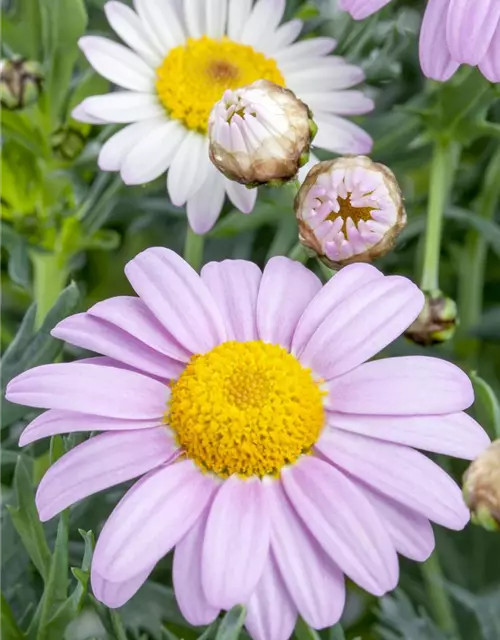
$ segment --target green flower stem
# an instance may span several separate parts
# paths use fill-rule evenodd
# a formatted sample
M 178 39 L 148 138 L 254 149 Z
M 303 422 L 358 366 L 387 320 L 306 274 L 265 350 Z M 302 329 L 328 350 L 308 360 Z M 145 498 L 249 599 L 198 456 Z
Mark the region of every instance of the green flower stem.
M 462 338 L 458 345 L 459 354 L 474 367 L 478 355 L 479 341 L 473 337 L 467 336 L 467 332 L 480 321 L 483 304 L 483 289 L 488 245 L 484 236 L 485 235 L 474 229 L 470 229 L 466 237 L 459 286 L 459 307 Z M 479 216 L 486 220 L 492 220 L 500 200 L 500 147 L 499 145 L 488 166 L 478 201 L 477 211 Z
M 68 280 L 69 272 L 66 265 L 60 255 L 52 253 L 46 253 L 31 251 L 31 259 L 33 267 L 33 288 L 34 300 L 37 306 L 36 326 L 40 326 L 48 313 L 55 303 Z
M 189 226 L 187 228 L 184 249 L 184 259 L 197 271 L 199 271 L 203 263 L 204 236 L 196 234 Z
M 421 283 L 421 290 L 431 292 L 439 290 L 439 268 L 443 218 L 444 209 L 448 201 L 456 159 L 456 147 L 450 143 L 443 140 L 437 140 L 435 144 L 431 168 L 425 245 L 424 262 Z
M 421 565 L 421 569 L 429 600 L 436 622 L 443 631 L 451 634 L 455 637 L 459 638 L 458 628 L 454 616 L 450 599 L 444 585 L 444 579 L 436 548 L 429 559 Z
M 302 244 L 299 241 L 291 250 L 288 255 L 289 258 L 303 263 L 306 263 L 308 259 L 306 252 Z
M 116 635 L 116 640 L 127 640 L 127 636 L 125 628 L 123 622 L 117 609 L 110 609 L 110 616 L 113 628 Z

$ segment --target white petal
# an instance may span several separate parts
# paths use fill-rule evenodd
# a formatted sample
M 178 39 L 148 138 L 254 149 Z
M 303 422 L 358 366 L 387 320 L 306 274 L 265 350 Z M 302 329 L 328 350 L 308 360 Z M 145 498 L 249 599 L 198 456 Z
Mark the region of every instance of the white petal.
M 329 57 L 317 61 L 314 67 L 307 69 L 303 69 L 296 71 L 292 71 L 288 73 L 284 72 L 287 87 L 299 95 L 302 92 L 316 91 L 319 86 L 323 90 L 336 90 L 349 88 L 362 82 L 365 77 L 364 73 L 361 68 L 354 65 L 345 64 L 333 57 Z
M 282 18 L 285 8 L 285 0 L 257 0 L 242 32 L 241 37 L 241 42 L 254 46 L 258 46 L 261 42 L 265 42 L 269 36 L 277 27 Z
M 98 161 L 99 168 L 104 171 L 119 171 L 127 155 L 136 145 L 142 139 L 153 131 L 155 131 L 164 124 L 164 117 L 153 118 L 134 123 L 127 126 L 109 138 L 103 145 L 99 154 Z
M 162 60 L 161 52 L 155 48 L 154 44 L 148 38 L 140 19 L 135 12 L 123 3 L 113 0 L 104 4 L 104 8 L 109 24 L 117 34 L 129 47 L 135 51 L 147 62 L 154 67 L 158 66 Z
M 227 32 L 230 39 L 238 41 L 240 40 L 241 34 L 250 14 L 252 6 L 252 0 L 229 0 L 228 19 Z
M 302 29 L 303 25 L 301 20 L 295 19 L 279 26 L 273 35 L 272 39 L 269 42 L 261 43 L 261 49 L 268 55 L 281 51 L 297 39 Z
M 210 162 L 208 156 L 208 139 L 204 136 L 194 131 L 190 131 L 186 136 L 180 145 L 172 161 L 167 178 L 167 188 L 172 201 L 176 206 L 181 206 L 199 190 L 205 179 Z
M 142 20 L 143 24 L 147 25 L 149 31 L 156 36 L 155 41 L 160 42 L 160 50 L 164 55 L 173 47 L 183 44 L 186 38 L 182 25 L 175 9 L 171 4 L 169 0 L 134 0 L 138 13 Z
M 362 155 L 370 152 L 373 144 L 371 137 L 359 126 L 343 118 L 329 114 L 321 114 L 315 113 L 315 121 L 318 126 L 318 131 L 314 141 L 314 146 L 330 151 L 341 154 L 351 154 Z
M 367 97 L 360 91 L 350 90 L 345 91 L 315 92 L 304 92 L 300 94 L 300 99 L 307 104 L 313 112 L 319 111 L 341 115 L 355 115 L 364 114 L 374 109 L 374 104 L 373 100 Z
M 218 39 L 224 35 L 226 27 L 227 0 L 205 0 L 206 8 L 206 34 L 210 37 Z
M 163 120 L 161 124 L 148 132 L 131 147 L 121 167 L 121 174 L 124 182 L 129 185 L 143 184 L 152 181 L 164 173 L 170 165 L 179 146 L 186 135 L 186 130 L 180 123 L 174 120 Z
M 134 91 L 149 92 L 154 90 L 155 73 L 151 67 L 135 53 L 122 45 L 102 37 L 92 36 L 84 36 L 78 41 L 79 46 L 94 69 L 102 76 L 120 87 Z
M 71 115 L 75 120 L 91 124 L 106 124 L 106 122 L 99 118 L 89 115 L 85 110 L 82 103 L 78 104 L 72 111 Z
M 332 38 L 326 37 L 319 37 L 300 41 L 284 49 L 276 54 L 275 58 L 280 68 L 290 70 L 295 67 L 295 62 L 313 57 L 324 56 L 332 52 L 336 45 L 336 41 Z
M 199 191 L 187 201 L 187 215 L 191 228 L 197 233 L 201 234 L 205 233 L 211 229 L 219 216 L 224 203 L 225 192 L 223 175 L 213 166 L 209 159 L 207 159 L 208 168 L 207 172 L 207 176 L 203 185 Z
M 199 38 L 205 33 L 205 12 L 206 0 L 184 0 L 184 14 L 188 32 L 188 35 L 194 38 Z
M 82 102 L 81 107 L 92 117 L 98 118 L 104 122 L 109 123 L 128 123 L 153 118 L 165 114 L 165 111 L 159 102 L 156 96 L 148 93 L 140 93 L 123 91 L 113 93 L 89 97 Z
M 226 193 L 233 204 L 242 212 L 246 214 L 251 213 L 255 205 L 258 189 L 256 188 L 250 189 L 245 186 L 230 180 L 224 177 L 224 182 Z

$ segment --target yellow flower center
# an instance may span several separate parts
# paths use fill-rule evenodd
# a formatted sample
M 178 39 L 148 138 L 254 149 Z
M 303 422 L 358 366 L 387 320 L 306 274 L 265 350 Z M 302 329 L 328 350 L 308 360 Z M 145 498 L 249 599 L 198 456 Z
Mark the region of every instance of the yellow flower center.
M 360 220 L 368 221 L 372 219 L 372 212 L 377 209 L 374 207 L 356 207 L 352 205 L 351 198 L 351 193 L 348 193 L 345 199 L 338 196 L 337 200 L 340 208 L 338 212 L 333 212 L 328 215 L 326 219 L 328 220 L 335 221 L 338 217 L 342 218 L 344 222 L 341 230 L 347 237 L 346 221 L 350 217 L 357 227 Z
M 323 392 L 313 378 L 311 371 L 305 368 L 282 347 L 257 341 L 243 343 L 230 341 L 216 347 L 207 354 L 193 356 L 178 380 L 173 385 L 166 420 L 175 433 L 179 446 L 205 471 L 209 471 L 224 477 L 235 474 L 247 477 L 275 474 L 285 465 L 294 463 L 300 455 L 308 453 L 318 438 L 324 423 Z
M 221 99 L 226 89 L 237 89 L 260 79 L 266 79 L 284 87 L 284 79 L 273 59 L 266 58 L 262 53 L 257 52 L 250 46 L 234 42 L 226 37 L 217 40 L 204 36 L 198 39 L 188 39 L 186 44 L 173 48 L 164 59 L 157 71 L 156 87 L 160 100 L 171 117 L 180 121 L 188 128 L 206 134 L 210 111 L 216 102 Z

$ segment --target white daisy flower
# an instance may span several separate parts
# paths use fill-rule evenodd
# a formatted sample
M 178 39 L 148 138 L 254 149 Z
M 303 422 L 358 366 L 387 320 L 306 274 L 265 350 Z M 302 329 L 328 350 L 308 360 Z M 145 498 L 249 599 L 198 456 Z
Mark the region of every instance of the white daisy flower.
M 102 170 L 120 172 L 125 183 L 131 185 L 147 183 L 167 171 L 167 188 L 171 201 L 179 207 L 187 203 L 188 222 L 196 233 L 205 233 L 212 227 L 221 211 L 226 193 L 235 206 L 248 214 L 255 204 L 257 192 L 229 180 L 218 171 L 209 160 L 207 130 L 210 111 L 227 89 L 237 89 L 262 78 L 287 87 L 312 109 L 318 129 L 315 145 L 331 152 L 361 154 L 369 152 L 373 141 L 362 129 L 340 116 L 366 113 L 373 108 L 373 102 L 360 91 L 346 90 L 364 80 L 363 71 L 340 57 L 328 56 L 337 44 L 332 38 L 322 37 L 295 42 L 303 26 L 299 19 L 280 24 L 285 8 L 284 0 L 169 0 L 134 0 L 135 11 L 120 2 L 112 1 L 104 5 L 109 24 L 128 47 L 99 36 L 86 36 L 80 39 L 80 47 L 95 70 L 121 89 L 110 94 L 89 97 L 74 109 L 73 116 L 78 120 L 95 124 L 120 123 L 128 125 L 103 144 L 98 163 Z

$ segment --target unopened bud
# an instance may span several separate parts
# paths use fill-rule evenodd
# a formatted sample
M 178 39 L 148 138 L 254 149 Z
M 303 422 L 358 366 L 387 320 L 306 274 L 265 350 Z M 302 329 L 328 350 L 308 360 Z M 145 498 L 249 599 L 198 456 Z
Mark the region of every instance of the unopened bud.
M 62 127 L 52 134 L 51 141 L 53 152 L 62 160 L 67 161 L 71 161 L 78 157 L 85 147 L 86 139 L 86 134 L 90 130 L 90 126 L 78 123 L 78 126 L 72 126 Z
M 16 57 L 9 60 L 4 60 L 0 61 L 0 100 L 3 107 L 9 110 L 16 110 L 25 108 L 35 103 L 38 99 L 42 89 L 43 77 L 39 63 L 35 61 L 28 61 L 20 57 Z
M 430 346 L 443 343 L 451 339 L 455 332 L 457 324 L 457 305 L 453 300 L 445 296 L 440 291 L 430 292 L 425 292 L 425 304 L 423 309 L 420 314 L 411 326 L 405 331 L 405 336 L 415 343 L 424 346 Z
M 500 530 L 500 440 L 496 440 L 472 463 L 464 475 L 463 490 L 464 500 L 471 510 L 472 521 L 491 531 Z
M 294 178 L 300 168 L 308 162 L 310 145 L 317 129 L 308 107 L 295 96 L 291 91 L 266 80 L 259 80 L 250 85 L 237 90 L 227 90 L 222 98 L 214 107 L 209 118 L 210 158 L 217 168 L 229 179 L 251 187 L 263 184 L 282 184 Z
M 394 175 L 388 168 L 363 156 L 349 156 L 319 163 L 310 170 L 296 197 L 295 210 L 298 221 L 300 241 L 330 267 L 338 268 L 354 262 L 369 262 L 387 253 L 393 246 L 395 239 L 407 222 L 402 195 Z

